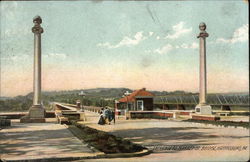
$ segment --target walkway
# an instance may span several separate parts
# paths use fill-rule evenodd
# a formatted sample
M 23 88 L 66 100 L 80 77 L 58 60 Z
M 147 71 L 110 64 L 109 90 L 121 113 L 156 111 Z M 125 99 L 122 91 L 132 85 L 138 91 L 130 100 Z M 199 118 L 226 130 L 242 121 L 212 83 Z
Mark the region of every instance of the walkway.
M 88 144 L 83 144 L 80 140 L 73 136 L 69 130 L 63 125 L 52 123 L 29 123 L 31 124 L 23 123 L 18 123 L 14 122 L 11 127 L 4 129 L 0 130 L 0 159 L 5 160 L 44 159 L 60 159 L 67 158 L 71 159 L 77 157 L 83 157 L 94 156 L 99 153 L 91 150 L 87 145 Z

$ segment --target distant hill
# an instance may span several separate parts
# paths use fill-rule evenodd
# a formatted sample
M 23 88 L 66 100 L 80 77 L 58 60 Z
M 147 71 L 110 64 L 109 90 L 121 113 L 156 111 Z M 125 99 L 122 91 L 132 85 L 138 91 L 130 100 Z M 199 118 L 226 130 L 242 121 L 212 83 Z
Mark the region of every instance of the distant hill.
M 123 95 L 126 91 L 133 92 L 134 90 L 126 88 L 95 88 L 93 89 L 83 89 L 77 90 L 61 91 L 57 91 L 43 92 L 42 94 L 46 96 L 50 96 L 65 95 L 78 95 L 82 90 L 86 95 L 86 97 L 94 97 L 111 98 L 119 98 L 123 96 Z M 157 96 L 162 96 L 172 94 L 194 94 L 194 93 L 182 91 L 174 91 L 170 92 L 166 91 L 148 91 L 150 92 Z
M 111 98 L 121 97 L 126 91 L 130 91 L 131 92 L 133 90 L 126 88 L 96 88 L 92 89 L 85 89 L 75 90 L 61 91 L 57 91 L 43 92 L 41 93 L 45 96 L 50 96 L 67 95 L 77 95 L 77 97 L 82 90 L 86 95 L 86 97 L 99 97 L 108 98 L 113 97 Z
M 81 89 L 77 90 L 57 91 L 48 91 L 42 92 L 42 102 L 44 106 L 48 109 L 49 109 L 51 103 L 54 102 L 61 102 L 75 104 L 77 100 L 81 100 L 85 105 L 102 106 L 109 106 L 113 107 L 114 103 L 114 100 L 117 99 L 121 98 L 126 91 L 133 92 L 134 90 L 126 88 L 96 88 L 92 89 Z M 24 96 L 18 96 L 10 98 L 8 97 L 1 97 L 0 100 L 0 111 L 27 111 L 30 107 L 32 104 L 33 97 L 33 93 L 30 93 Z M 174 95 L 178 95 L 197 94 L 199 93 L 194 93 L 183 91 L 174 91 L 170 92 L 166 91 L 148 91 L 151 92 L 156 96 Z M 79 94 L 82 91 L 87 95 L 84 97 L 79 96 Z M 226 93 L 229 94 L 236 94 L 234 93 Z
M 82 89 L 78 90 L 58 91 L 42 92 L 42 101 L 43 105 L 47 108 L 49 108 L 51 103 L 54 102 L 61 102 L 75 104 L 77 100 L 81 100 L 85 105 L 102 106 L 113 106 L 114 104 L 114 100 L 119 98 L 125 93 L 123 92 L 130 91 L 130 92 L 133 90 L 126 88 L 96 88 L 94 89 Z M 24 96 L 18 96 L 11 98 L 5 98 L 5 100 L 0 100 L 0 111 L 26 111 L 31 107 L 33 98 L 33 93 L 30 93 Z M 84 98 L 78 95 L 82 91 L 87 95 Z

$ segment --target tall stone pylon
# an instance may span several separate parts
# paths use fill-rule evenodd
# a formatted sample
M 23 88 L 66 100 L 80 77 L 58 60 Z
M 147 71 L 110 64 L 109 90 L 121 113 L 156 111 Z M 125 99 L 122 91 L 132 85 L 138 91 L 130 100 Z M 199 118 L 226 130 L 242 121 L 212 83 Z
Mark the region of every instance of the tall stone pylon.
M 206 61 L 206 37 L 208 37 L 209 36 L 207 32 L 205 31 L 206 29 L 206 24 L 202 22 L 199 26 L 200 32 L 197 38 L 199 38 L 199 42 L 200 50 L 199 49 L 200 57 L 200 68 L 199 87 L 199 103 L 195 108 L 195 112 L 199 114 L 209 115 L 212 114 L 212 110 L 211 106 L 207 104 L 206 100 L 207 90 L 207 80 Z
M 45 122 L 45 110 L 42 105 L 41 102 L 41 34 L 43 33 L 43 29 L 40 25 L 42 22 L 42 20 L 40 16 L 35 16 L 33 19 L 34 27 L 32 27 L 32 31 L 34 34 L 34 58 L 33 77 L 33 94 L 34 92 L 33 100 L 33 104 L 31 108 L 29 110 L 29 114 L 21 119 L 21 122 Z

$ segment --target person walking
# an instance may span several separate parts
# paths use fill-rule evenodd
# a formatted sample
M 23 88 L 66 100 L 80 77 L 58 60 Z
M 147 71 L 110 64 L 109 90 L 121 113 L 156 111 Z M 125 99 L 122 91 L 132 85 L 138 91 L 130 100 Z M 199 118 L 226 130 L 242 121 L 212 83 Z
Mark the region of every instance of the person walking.
M 105 123 L 106 124 L 110 124 L 109 120 L 110 116 L 110 112 L 108 108 L 106 106 L 103 112 Z
M 103 107 L 100 112 L 100 117 L 98 123 L 100 125 L 104 125 L 105 123 L 104 111 Z

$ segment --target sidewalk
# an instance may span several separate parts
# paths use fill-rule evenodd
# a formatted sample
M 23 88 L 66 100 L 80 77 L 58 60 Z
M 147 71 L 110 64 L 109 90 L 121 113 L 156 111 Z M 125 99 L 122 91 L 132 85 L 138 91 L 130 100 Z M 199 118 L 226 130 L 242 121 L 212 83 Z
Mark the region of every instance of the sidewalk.
M 44 159 L 68 159 L 92 157 L 102 153 L 91 150 L 86 144 L 82 143 L 79 139 L 72 135 L 70 131 L 63 125 L 61 125 L 49 122 L 50 123 L 20 123 L 14 122 L 11 127 L 0 130 L 0 159 L 9 161 L 10 160 L 21 160 Z

